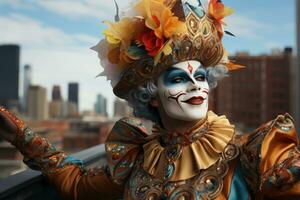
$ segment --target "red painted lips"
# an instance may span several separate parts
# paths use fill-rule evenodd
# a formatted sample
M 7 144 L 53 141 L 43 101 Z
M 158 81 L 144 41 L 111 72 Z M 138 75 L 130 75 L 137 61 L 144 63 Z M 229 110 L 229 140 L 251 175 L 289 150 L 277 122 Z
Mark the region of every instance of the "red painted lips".
M 205 99 L 203 97 L 199 96 L 200 97 L 193 97 L 185 101 L 182 102 L 187 103 L 193 105 L 199 105 L 203 104 L 203 103 Z

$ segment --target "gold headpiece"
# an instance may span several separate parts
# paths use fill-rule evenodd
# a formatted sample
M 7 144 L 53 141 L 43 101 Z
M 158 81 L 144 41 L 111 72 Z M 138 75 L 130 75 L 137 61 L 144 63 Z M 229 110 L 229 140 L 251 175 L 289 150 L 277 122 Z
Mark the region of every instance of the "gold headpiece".
M 199 0 L 194 1 L 190 0 L 138 0 L 133 6 L 132 11 L 133 15 L 125 17 L 115 23 L 107 22 L 109 28 L 103 32 L 107 39 L 101 41 L 94 49 L 98 52 L 104 71 L 101 75 L 107 76 L 112 83 L 115 95 L 122 98 L 132 89 L 156 77 L 169 67 L 179 62 L 189 60 L 198 60 L 204 67 L 220 65 L 225 65 L 230 71 L 242 67 L 229 61 L 221 40 L 224 32 L 222 27 L 223 23 L 223 18 L 233 13 L 233 10 L 224 6 L 220 0 L 206 0 L 206 5 Z

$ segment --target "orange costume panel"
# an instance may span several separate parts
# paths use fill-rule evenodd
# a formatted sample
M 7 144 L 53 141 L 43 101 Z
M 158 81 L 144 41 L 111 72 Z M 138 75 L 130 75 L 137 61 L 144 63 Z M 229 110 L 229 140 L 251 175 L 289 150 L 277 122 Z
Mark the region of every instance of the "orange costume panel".
M 110 200 L 118 199 L 122 198 L 123 194 L 123 188 L 113 183 L 106 173 L 105 169 L 94 170 L 90 170 L 84 174 L 80 168 L 76 166 L 72 165 L 63 168 L 56 172 L 52 174 L 48 174 L 49 182 L 54 185 L 55 185 L 65 199 L 105 199 Z

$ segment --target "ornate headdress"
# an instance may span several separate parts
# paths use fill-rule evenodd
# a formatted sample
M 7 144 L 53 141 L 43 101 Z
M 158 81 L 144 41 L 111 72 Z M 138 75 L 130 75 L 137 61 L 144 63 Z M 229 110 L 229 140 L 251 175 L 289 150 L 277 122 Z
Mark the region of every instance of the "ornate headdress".
M 204 67 L 211 67 L 219 65 L 223 65 L 230 70 L 237 69 L 241 67 L 230 62 L 221 41 L 224 33 L 222 26 L 224 25 L 223 18 L 233 13 L 232 9 L 225 7 L 221 0 L 205 0 L 205 3 L 198 0 L 139 0 L 133 5 L 129 15 L 120 19 L 117 13 L 115 23 L 109 22 L 105 22 L 110 27 L 103 32 L 106 38 L 93 48 L 98 52 L 104 72 L 100 74 L 107 77 L 111 82 L 116 96 L 124 98 L 128 91 L 156 77 L 163 71 L 169 67 L 179 62 L 189 60 L 199 60 Z M 227 33 L 232 35 L 229 31 Z

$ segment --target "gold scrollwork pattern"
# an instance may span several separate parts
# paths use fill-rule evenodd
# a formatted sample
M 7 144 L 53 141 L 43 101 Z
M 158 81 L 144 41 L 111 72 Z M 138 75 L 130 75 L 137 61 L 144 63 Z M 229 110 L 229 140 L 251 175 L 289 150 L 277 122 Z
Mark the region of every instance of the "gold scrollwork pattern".
M 223 178 L 227 175 L 229 167 L 229 162 L 235 159 L 239 156 L 240 152 L 239 147 L 234 144 L 229 143 L 222 153 L 218 162 L 209 168 L 205 170 L 201 170 L 198 175 L 192 178 L 187 180 L 177 181 L 173 181 L 163 180 L 155 177 L 147 173 L 142 166 L 143 158 L 141 155 L 138 159 L 131 175 L 129 183 L 131 198 L 139 200 L 158 199 L 178 200 L 185 199 L 194 200 L 192 199 L 207 200 L 214 199 L 219 195 L 223 188 Z

